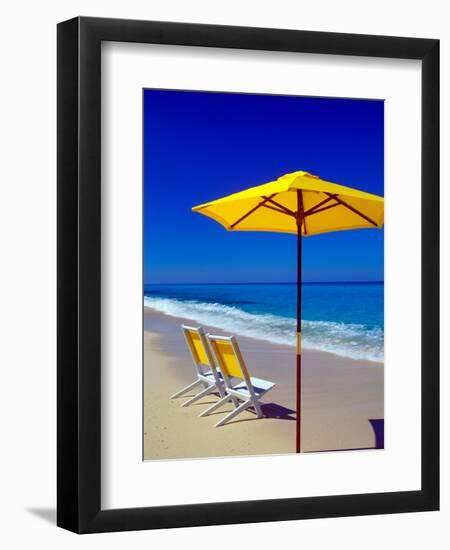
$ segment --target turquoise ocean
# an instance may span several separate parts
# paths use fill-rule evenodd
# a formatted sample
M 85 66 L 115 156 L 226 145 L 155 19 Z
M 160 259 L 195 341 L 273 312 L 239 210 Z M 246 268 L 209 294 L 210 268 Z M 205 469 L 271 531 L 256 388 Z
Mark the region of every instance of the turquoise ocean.
M 281 283 L 259 284 L 188 284 L 144 285 L 144 305 L 167 315 L 191 319 L 199 324 L 215 327 L 236 335 L 247 336 L 279 344 L 295 345 L 296 283 Z M 325 351 L 352 358 L 384 361 L 384 283 L 303 283 L 302 288 L 302 300 L 303 348 Z

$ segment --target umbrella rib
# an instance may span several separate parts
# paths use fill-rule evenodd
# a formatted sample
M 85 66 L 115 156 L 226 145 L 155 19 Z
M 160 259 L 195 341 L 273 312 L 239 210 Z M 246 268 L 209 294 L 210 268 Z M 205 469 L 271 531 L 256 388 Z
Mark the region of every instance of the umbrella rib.
M 309 213 L 305 213 L 304 215 L 305 217 L 308 216 L 316 214 L 324 211 L 341 205 L 339 204 L 341 203 L 337 202 L 336 203 L 329 205 L 322 207 L 324 208 L 316 209 L 308 214 Z
M 358 210 L 347 203 L 337 196 L 332 197 L 341 204 L 347 208 L 354 213 L 358 215 L 376 227 L 378 227 L 378 224 L 370 218 Z M 331 195 L 329 194 L 327 193 L 327 195 Z
M 317 212 L 314 212 L 319 208 L 337 197 L 337 195 L 332 195 L 327 198 L 323 200 L 308 210 L 304 212 L 304 216 L 307 216 Z
M 296 216 L 295 212 L 289 209 L 283 205 L 276 201 L 272 200 L 273 194 L 272 197 L 269 197 L 263 196 L 264 199 L 268 198 L 267 199 L 267 203 L 268 202 L 272 204 L 280 209 L 286 214 L 288 214 L 294 217 L 296 217 Z M 263 206 L 267 206 L 266 204 Z
M 268 197 L 263 197 L 264 200 L 259 203 L 249 211 L 242 216 L 232 224 L 230 225 L 230 229 L 232 229 L 237 225 L 243 221 L 249 216 L 271 199 L 275 196 L 276 196 L 276 192 Z
M 268 204 L 263 204 L 262 206 L 265 208 L 267 208 L 279 213 L 286 215 L 296 216 L 294 215 L 296 214 L 286 212 L 283 210 L 274 206 L 272 206 Z
M 302 217 L 305 234 L 307 234 L 305 219 L 308 216 L 319 213 L 334 207 L 341 205 L 345 207 L 371 224 L 376 227 L 378 227 L 377 223 L 357 209 L 353 207 L 343 200 L 336 194 L 326 193 L 327 198 L 317 204 L 308 210 L 302 212 Z M 295 217 L 297 217 L 296 213 L 273 199 L 278 193 L 267 196 L 262 196 L 262 201 L 229 226 L 231 230 L 261 207 L 265 207 L 277 212 Z M 336 203 L 325 206 L 325 205 L 332 200 L 336 200 Z M 302 195 L 301 200 L 303 209 L 303 197 Z

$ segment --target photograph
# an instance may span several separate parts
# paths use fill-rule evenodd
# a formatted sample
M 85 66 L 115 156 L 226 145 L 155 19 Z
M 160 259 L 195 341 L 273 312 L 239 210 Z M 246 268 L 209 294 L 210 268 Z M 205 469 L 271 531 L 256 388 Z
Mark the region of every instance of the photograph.
M 450 111 L 440 90 L 450 83 L 448 16 L 444 2 L 404 3 L 381 0 L 371 10 L 355 0 L 310 2 L 215 2 L 199 0 L 25 2 L 4 3 L 1 121 L 6 153 L 2 158 L 2 332 L 1 361 L 4 372 L 0 406 L 2 420 L 1 549 L 56 550 L 122 550 L 124 546 L 190 550 L 226 550 L 236 544 L 274 550 L 283 544 L 322 550 L 379 550 L 398 540 L 410 550 L 445 549 L 450 523 L 450 483 L 439 483 L 450 457 L 450 401 L 443 390 L 450 382 L 450 284 L 450 215 L 450 185 L 439 184 L 450 180 L 450 147 Z
M 191 90 L 143 89 L 143 461 L 369 450 L 384 450 L 384 103 L 383 99 L 290 96 Z

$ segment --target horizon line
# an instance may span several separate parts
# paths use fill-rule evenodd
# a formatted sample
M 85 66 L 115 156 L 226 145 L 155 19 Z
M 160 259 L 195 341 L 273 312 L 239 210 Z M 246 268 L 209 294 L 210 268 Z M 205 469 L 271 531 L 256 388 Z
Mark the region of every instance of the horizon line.
M 211 285 L 272 285 L 287 284 L 294 285 L 298 283 L 295 281 L 288 282 L 284 281 L 266 282 L 244 281 L 242 282 L 207 282 L 203 283 L 199 282 L 180 282 L 174 283 L 148 282 L 144 282 L 144 285 L 169 285 L 173 286 L 180 285 L 196 285 L 200 286 Z M 346 281 L 302 281 L 302 284 L 384 284 L 384 280 L 370 281 L 356 281 L 348 280 Z

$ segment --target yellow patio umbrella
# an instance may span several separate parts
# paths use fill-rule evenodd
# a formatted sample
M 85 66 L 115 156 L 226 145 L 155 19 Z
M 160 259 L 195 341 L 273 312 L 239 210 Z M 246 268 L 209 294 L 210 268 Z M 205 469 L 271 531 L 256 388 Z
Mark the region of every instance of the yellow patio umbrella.
M 301 320 L 302 298 L 301 288 L 302 282 L 302 237 L 328 232 L 364 228 L 382 228 L 384 221 L 384 198 L 379 196 L 323 180 L 317 176 L 304 171 L 298 171 L 281 176 L 277 180 L 244 190 L 210 202 L 193 207 L 192 210 L 214 219 L 230 231 L 261 231 L 291 233 L 297 235 L 297 303 L 296 404 L 296 452 L 301 452 Z

